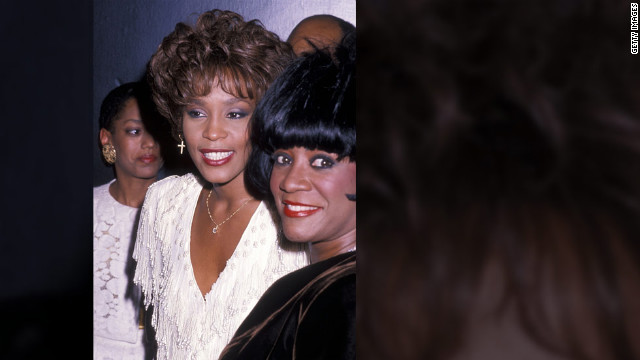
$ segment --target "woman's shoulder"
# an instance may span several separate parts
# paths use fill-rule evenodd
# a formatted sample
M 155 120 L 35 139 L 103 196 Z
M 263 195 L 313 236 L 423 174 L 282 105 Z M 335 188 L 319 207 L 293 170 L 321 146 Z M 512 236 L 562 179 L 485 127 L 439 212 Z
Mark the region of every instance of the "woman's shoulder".
M 102 185 L 97 186 L 93 188 L 93 195 L 94 213 L 96 207 L 102 207 L 106 204 L 110 204 L 116 202 L 111 195 L 109 191 L 109 187 L 115 180 L 114 178 L 110 181 Z
M 189 173 L 182 176 L 174 175 L 168 176 L 155 182 L 149 186 L 147 193 L 148 198 L 156 197 L 160 196 L 164 197 L 181 193 L 183 190 L 197 186 L 201 187 L 196 177 L 193 174 Z
M 283 291 L 289 293 L 291 297 L 295 291 L 303 290 L 297 294 L 302 300 L 306 297 L 310 298 L 314 298 L 321 293 L 328 293 L 349 291 L 350 288 L 355 291 L 356 271 L 356 257 L 355 252 L 338 255 L 326 260 L 311 264 L 290 273 L 277 280 L 268 292 L 279 293 Z
M 355 358 L 355 328 L 356 306 L 356 268 L 355 253 L 341 254 L 337 259 L 327 263 L 331 264 L 320 272 L 303 292 L 300 302 L 305 314 L 299 321 L 296 344 L 298 350 L 296 355 L 300 358 L 308 358 L 317 354 L 322 354 L 321 358 Z M 320 345 L 316 340 L 318 335 L 322 335 L 324 343 Z
M 295 304 L 303 315 L 295 318 L 296 332 L 296 358 L 328 358 L 355 359 L 355 329 L 356 307 L 356 290 L 355 253 L 344 254 L 309 266 L 305 269 L 315 276 L 296 296 Z M 317 341 L 319 335 L 324 341 Z
M 356 252 L 349 252 L 337 255 L 329 259 L 308 266 L 314 278 L 311 282 L 317 287 L 323 291 L 337 291 L 341 292 L 355 290 L 356 272 Z
M 97 186 L 93 187 L 93 192 L 94 198 L 97 196 L 104 196 L 105 194 L 109 194 L 109 186 L 116 180 L 114 179 L 113 179 L 108 182 L 104 184 Z
M 343 277 L 347 277 L 351 275 L 355 276 L 356 266 L 356 252 L 352 251 L 336 255 L 332 257 L 309 265 L 299 270 L 301 272 L 306 273 L 310 276 L 317 279 L 320 278 L 330 278 L 334 280 Z
M 151 218 L 159 219 L 166 216 L 174 218 L 180 217 L 197 199 L 198 195 L 202 188 L 202 186 L 194 175 L 188 174 L 181 176 L 172 175 L 157 181 L 148 188 L 142 208 L 141 218 L 143 222 Z

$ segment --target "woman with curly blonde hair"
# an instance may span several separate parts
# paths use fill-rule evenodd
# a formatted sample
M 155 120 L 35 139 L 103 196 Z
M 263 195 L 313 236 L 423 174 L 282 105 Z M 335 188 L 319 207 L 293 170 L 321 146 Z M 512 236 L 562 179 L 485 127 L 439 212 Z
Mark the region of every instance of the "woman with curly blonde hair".
M 152 320 L 158 344 L 157 359 L 216 358 L 267 287 L 280 277 L 307 264 L 307 256 L 301 247 L 279 241 L 274 223 L 260 196 L 252 196 L 245 186 L 244 171 L 251 148 L 247 130 L 255 107 L 269 85 L 294 57 L 291 47 L 256 20 L 246 21 L 238 14 L 228 11 L 213 10 L 201 14 L 193 27 L 181 22 L 163 41 L 149 62 L 149 77 L 155 102 L 161 114 L 169 120 L 180 150 L 186 149 L 198 172 L 165 178 L 150 187 L 143 205 L 134 256 L 137 266 L 134 280 L 143 290 L 146 306 L 153 306 Z

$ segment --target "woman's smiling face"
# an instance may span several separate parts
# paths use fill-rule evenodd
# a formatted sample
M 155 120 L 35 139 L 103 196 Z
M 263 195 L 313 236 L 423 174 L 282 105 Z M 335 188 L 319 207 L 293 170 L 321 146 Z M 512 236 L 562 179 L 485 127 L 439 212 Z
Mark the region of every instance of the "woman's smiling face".
M 324 242 L 341 241 L 351 236 L 355 238 L 356 222 L 356 203 L 347 199 L 346 194 L 356 194 L 356 163 L 343 159 L 337 162 L 337 155 L 319 150 L 310 150 L 300 147 L 287 149 L 278 149 L 273 154 L 274 163 L 269 185 L 282 221 L 283 230 L 287 239 L 296 242 Z
M 224 91 L 218 84 L 212 87 L 211 92 L 206 96 L 193 99 L 190 104 L 186 105 L 183 112 L 183 128 L 184 138 L 189 153 L 194 163 L 203 177 L 211 183 L 227 183 L 235 179 L 243 181 L 242 176 L 247 160 L 249 152 L 247 125 L 255 106 L 255 101 L 236 97 Z

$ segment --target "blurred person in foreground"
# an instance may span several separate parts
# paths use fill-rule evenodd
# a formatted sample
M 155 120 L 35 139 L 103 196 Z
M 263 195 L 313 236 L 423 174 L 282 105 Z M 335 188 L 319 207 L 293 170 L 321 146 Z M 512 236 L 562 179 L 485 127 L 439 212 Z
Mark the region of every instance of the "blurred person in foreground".
M 358 91 L 359 147 L 365 161 L 359 164 L 360 238 L 367 238 L 358 255 L 358 354 L 365 359 L 640 359 L 640 69 L 637 56 L 630 55 L 628 1 L 493 1 L 486 4 L 436 0 L 422 2 L 378 3 L 359 9 L 359 72 L 367 74 Z

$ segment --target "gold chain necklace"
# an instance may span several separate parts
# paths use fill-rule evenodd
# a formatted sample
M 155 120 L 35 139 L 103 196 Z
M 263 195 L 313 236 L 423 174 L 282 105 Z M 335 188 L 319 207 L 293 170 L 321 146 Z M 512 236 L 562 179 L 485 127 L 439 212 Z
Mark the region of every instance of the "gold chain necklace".
M 236 210 L 228 217 L 222 222 L 220 224 L 216 223 L 211 214 L 209 208 L 209 198 L 211 195 L 213 189 L 211 189 L 206 199 L 206 204 L 208 215 L 211 220 L 215 225 L 212 230 L 212 233 L 215 234 L 218 232 L 218 228 L 228 221 L 231 218 L 247 204 L 251 199 L 250 199 L 246 201 Z

